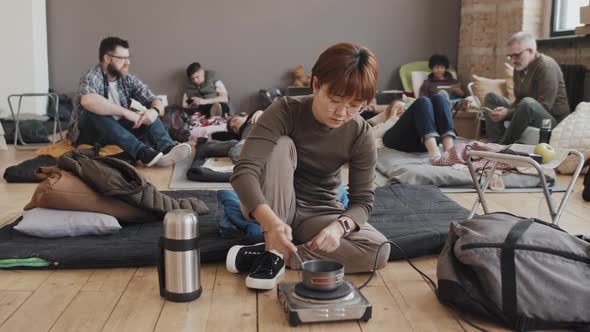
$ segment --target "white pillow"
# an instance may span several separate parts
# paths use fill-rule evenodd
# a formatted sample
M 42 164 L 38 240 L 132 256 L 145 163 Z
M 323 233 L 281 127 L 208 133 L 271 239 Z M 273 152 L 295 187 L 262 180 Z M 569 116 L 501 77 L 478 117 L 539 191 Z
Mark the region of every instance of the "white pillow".
M 100 213 L 49 209 L 41 208 L 35 208 L 24 212 L 22 220 L 13 228 L 20 232 L 32 236 L 44 238 L 54 238 L 70 236 L 97 235 L 113 234 L 122 228 L 115 217 Z
M 414 95 L 417 99 L 419 96 L 420 89 L 424 81 L 427 79 L 430 72 L 422 71 L 412 71 L 411 74 L 412 86 L 414 94 Z

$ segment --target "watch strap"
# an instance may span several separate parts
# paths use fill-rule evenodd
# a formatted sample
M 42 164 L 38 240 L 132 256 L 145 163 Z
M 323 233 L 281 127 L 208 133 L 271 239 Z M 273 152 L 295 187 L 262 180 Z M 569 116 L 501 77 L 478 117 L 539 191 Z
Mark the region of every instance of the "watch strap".
M 344 231 L 343 238 L 347 237 L 351 232 L 352 231 L 349 223 L 347 219 L 343 218 L 339 218 L 336 220 L 338 220 Z

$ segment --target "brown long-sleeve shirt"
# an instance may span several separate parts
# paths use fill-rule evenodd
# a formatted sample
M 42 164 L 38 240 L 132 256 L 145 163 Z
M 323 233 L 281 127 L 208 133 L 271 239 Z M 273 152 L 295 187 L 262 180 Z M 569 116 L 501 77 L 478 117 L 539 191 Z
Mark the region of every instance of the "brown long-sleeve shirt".
M 514 79 L 514 91 L 516 99 L 511 108 L 514 109 L 521 99 L 527 97 L 531 97 L 540 103 L 549 113 L 553 115 L 558 122 L 567 116 L 570 112 L 563 75 L 559 66 L 552 58 L 543 54 L 539 54 L 528 66 L 525 71 L 520 71 L 514 70 L 513 81 Z
M 367 221 L 372 210 L 375 188 L 374 183 L 376 159 L 376 148 L 370 125 L 357 114 L 352 120 L 335 129 L 329 129 L 318 122 L 312 112 L 313 96 L 304 97 L 286 97 L 275 102 L 265 111 L 253 128 L 245 142 L 239 161 L 235 164 L 231 183 L 246 210 L 250 214 L 258 205 L 267 203 L 261 191 L 261 175 L 266 161 L 281 136 L 288 136 L 293 140 L 297 151 L 297 166 L 294 176 L 294 187 L 297 199 L 310 205 L 332 205 L 336 200 L 338 186 L 341 182 L 341 169 L 344 164 L 349 163 L 349 205 L 343 214 L 349 217 L 360 226 Z

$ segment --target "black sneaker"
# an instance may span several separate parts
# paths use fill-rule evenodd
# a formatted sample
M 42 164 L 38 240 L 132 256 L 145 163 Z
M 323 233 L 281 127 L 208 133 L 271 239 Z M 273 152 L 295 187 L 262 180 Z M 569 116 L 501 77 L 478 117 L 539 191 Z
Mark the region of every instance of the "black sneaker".
M 137 159 L 141 161 L 142 163 L 148 167 L 150 167 L 154 165 L 162 158 L 163 155 L 164 154 L 150 147 L 146 146 L 142 148 L 141 148 L 139 152 L 138 153 Z
M 266 243 L 262 242 L 257 244 L 251 245 L 236 245 L 231 247 L 227 255 L 226 260 L 226 267 L 229 272 L 234 273 L 245 272 L 250 271 L 256 259 L 260 257 L 265 251 L 265 244 Z
M 269 290 L 275 287 L 278 277 L 284 274 L 285 270 L 284 259 L 273 251 L 267 251 L 258 258 L 246 279 L 246 287 L 254 289 Z

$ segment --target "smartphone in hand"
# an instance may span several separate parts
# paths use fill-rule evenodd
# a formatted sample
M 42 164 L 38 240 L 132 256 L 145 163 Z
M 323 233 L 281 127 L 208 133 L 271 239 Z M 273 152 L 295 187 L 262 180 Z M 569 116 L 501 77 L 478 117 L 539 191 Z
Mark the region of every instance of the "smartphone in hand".
M 482 109 L 485 113 L 486 114 L 488 115 L 494 112 L 493 110 L 487 107 L 482 107 Z

